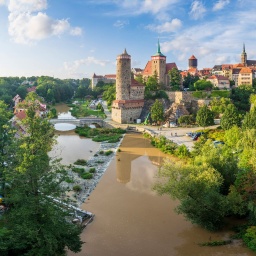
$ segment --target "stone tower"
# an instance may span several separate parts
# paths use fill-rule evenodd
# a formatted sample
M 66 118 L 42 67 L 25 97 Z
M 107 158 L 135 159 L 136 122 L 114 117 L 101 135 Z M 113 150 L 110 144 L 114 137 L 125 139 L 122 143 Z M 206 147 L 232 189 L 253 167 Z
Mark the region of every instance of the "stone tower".
M 198 66 L 197 62 L 197 58 L 193 55 L 189 58 L 188 63 L 189 65 L 189 69 L 197 69 L 197 64 Z
M 117 60 L 116 79 L 116 100 L 129 100 L 130 95 L 131 75 L 131 56 L 128 54 L 127 53 L 125 48 L 124 53 L 123 53 L 117 56 Z
M 158 79 L 158 83 L 161 84 L 166 84 L 166 56 L 161 53 L 159 41 L 158 39 L 158 45 L 157 52 L 155 55 L 151 56 L 152 66 L 152 73 L 157 75 Z
M 243 44 L 243 51 L 241 55 L 241 62 L 246 68 L 247 64 L 247 55 L 245 51 L 245 44 Z
M 131 56 L 124 49 L 124 52 L 117 56 L 116 79 L 116 99 L 112 105 L 112 120 L 122 124 L 127 123 L 132 123 L 136 122 L 136 119 L 139 119 L 142 109 L 144 105 L 144 97 L 145 85 L 141 84 L 132 78 L 131 67 Z

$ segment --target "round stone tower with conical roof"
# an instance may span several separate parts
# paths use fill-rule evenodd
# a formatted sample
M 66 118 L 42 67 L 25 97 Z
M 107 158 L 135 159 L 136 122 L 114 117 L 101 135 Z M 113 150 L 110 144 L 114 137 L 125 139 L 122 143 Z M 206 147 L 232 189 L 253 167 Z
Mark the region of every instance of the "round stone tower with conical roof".
M 161 53 L 160 44 L 158 39 L 158 43 L 157 52 L 155 55 L 151 56 L 152 64 L 152 73 L 157 75 L 158 79 L 158 83 L 161 84 L 165 84 L 166 82 L 166 56 Z
M 126 48 L 123 53 L 117 56 L 116 78 L 116 100 L 129 100 L 130 98 L 130 90 L 129 90 L 131 83 L 131 56 L 127 53 Z
M 198 66 L 197 59 L 194 55 L 193 55 L 189 58 L 188 63 L 189 69 L 197 69 L 197 64 Z
M 117 56 L 116 79 L 116 99 L 112 105 L 112 120 L 122 124 L 125 123 L 134 123 L 140 117 L 142 109 L 144 105 L 144 97 L 145 85 L 141 84 L 132 78 L 131 67 L 131 56 L 127 53 L 125 48 L 123 53 Z

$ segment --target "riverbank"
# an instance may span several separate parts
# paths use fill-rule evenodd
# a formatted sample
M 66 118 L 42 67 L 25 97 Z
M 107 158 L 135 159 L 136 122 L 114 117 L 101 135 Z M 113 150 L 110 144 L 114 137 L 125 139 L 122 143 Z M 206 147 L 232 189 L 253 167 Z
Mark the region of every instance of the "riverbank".
M 69 198 L 74 206 L 80 207 L 90 195 L 91 193 L 97 185 L 103 175 L 107 169 L 109 165 L 116 153 L 125 135 L 125 133 L 121 140 L 115 143 L 111 143 L 101 142 L 99 148 L 96 152 L 95 151 L 93 156 L 88 159 L 87 162 L 86 168 L 95 168 L 95 172 L 93 174 L 93 179 L 84 179 L 80 177 L 78 173 L 74 172 L 70 169 L 68 171 L 68 178 L 73 182 L 66 182 L 62 185 L 69 191 L 67 194 L 68 198 Z M 80 189 L 80 191 L 76 192 L 73 190 L 74 186 L 78 186 Z M 73 164 L 74 167 L 80 168 L 84 168 L 86 166 L 82 166 Z M 111 151 L 112 153 L 108 155 L 103 152 L 108 152 Z

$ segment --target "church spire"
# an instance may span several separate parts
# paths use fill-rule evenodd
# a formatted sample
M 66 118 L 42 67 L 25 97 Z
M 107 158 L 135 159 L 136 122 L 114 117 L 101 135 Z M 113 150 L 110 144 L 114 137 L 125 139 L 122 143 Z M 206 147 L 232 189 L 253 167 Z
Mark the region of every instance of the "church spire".
M 243 53 L 245 53 L 245 44 L 243 42 Z
M 161 54 L 160 46 L 159 39 L 158 40 L 158 44 L 157 53 L 160 54 Z

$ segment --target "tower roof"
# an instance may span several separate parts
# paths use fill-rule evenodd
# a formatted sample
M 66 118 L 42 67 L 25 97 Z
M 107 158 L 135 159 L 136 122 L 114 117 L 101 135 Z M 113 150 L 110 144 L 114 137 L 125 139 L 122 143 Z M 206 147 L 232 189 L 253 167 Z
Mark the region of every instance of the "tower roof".
M 158 56 L 167 57 L 161 53 L 160 44 L 158 39 L 158 43 L 157 52 L 155 55 L 152 56 Z
M 188 59 L 192 60 L 193 59 L 198 59 L 193 55 Z

